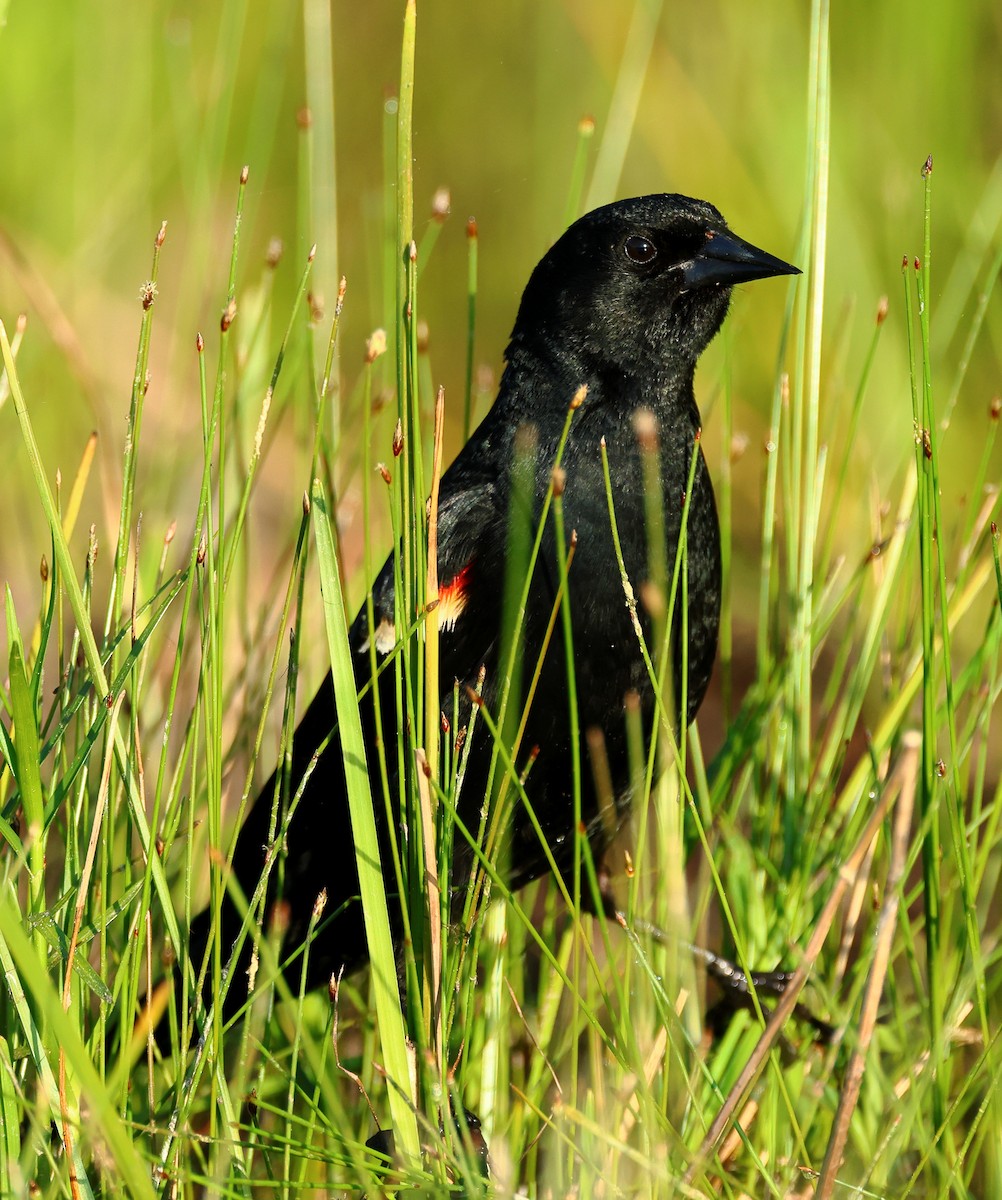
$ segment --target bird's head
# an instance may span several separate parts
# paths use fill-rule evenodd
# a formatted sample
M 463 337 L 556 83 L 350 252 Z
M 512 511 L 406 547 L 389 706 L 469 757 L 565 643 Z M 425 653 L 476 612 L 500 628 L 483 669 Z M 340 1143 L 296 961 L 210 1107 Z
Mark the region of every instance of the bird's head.
M 522 345 L 538 351 L 546 347 L 576 361 L 581 370 L 646 371 L 690 369 L 722 324 L 733 284 L 770 276 L 799 273 L 798 269 L 731 234 L 720 212 L 707 202 L 673 194 L 658 194 L 619 201 L 592 211 L 573 224 L 539 262 L 524 292 L 512 340 L 512 348 Z

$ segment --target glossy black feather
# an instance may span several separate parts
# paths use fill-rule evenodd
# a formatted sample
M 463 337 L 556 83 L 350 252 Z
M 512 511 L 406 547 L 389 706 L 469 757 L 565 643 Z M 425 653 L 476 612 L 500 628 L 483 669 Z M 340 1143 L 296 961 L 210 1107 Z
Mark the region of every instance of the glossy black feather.
M 445 585 L 465 570 L 465 607 L 441 638 L 443 710 L 454 724 L 469 714 L 451 712 L 454 681 L 473 686 L 483 666 L 487 706 L 495 700 L 514 438 L 520 425 L 531 423 L 536 433 L 534 504 L 541 506 L 570 400 L 583 383 L 589 390 L 574 419 L 563 458 L 565 523 L 578 539 L 569 585 L 581 726 L 602 729 L 620 810 L 629 807 L 623 697 L 638 692 L 646 726 L 650 728 L 654 699 L 624 596 L 610 529 L 599 445 L 606 442 L 626 569 L 639 596 L 648 574 L 645 501 L 635 421 L 638 410 L 648 409 L 656 421 L 670 578 L 700 416 L 692 389 L 696 361 L 725 318 L 732 282 L 796 270 L 733 236 L 715 207 L 676 195 L 655 195 L 610 204 L 577 221 L 540 261 L 526 287 L 508 349 L 497 401 L 440 483 L 439 575 Z M 368 959 L 337 736 L 315 764 L 288 833 L 283 893 L 291 915 L 286 950 L 303 940 L 317 893 L 327 888 L 327 920 L 310 953 L 310 983 L 321 983 L 342 966 L 351 971 Z M 572 755 L 581 753 L 584 813 L 596 857 L 605 847 L 607 822 L 599 819 L 587 754 L 570 739 L 564 650 L 559 632 L 548 651 L 522 747 L 540 747 L 526 788 L 560 866 L 566 865 L 572 844 Z M 687 721 L 694 717 L 709 684 L 716 647 L 721 583 L 719 534 L 713 491 L 700 450 L 689 511 Z M 360 690 L 370 679 L 369 641 L 374 637 L 381 656 L 392 640 L 392 557 L 374 582 L 375 632 L 361 612 L 350 632 Z M 524 662 L 534 664 L 553 604 L 558 570 L 551 522 L 531 589 L 524 630 Z M 262 871 L 275 785 L 268 781 L 241 830 L 233 866 L 244 892 L 250 895 Z M 335 722 L 330 680 L 320 689 L 298 726 L 293 745 L 291 779 L 294 792 Z M 546 872 L 544 852 L 519 805 L 510 820 L 510 882 L 514 888 Z M 461 814 L 474 829 L 485 792 L 492 743 L 480 725 L 460 803 Z M 464 889 L 470 867 L 470 853 L 458 844 L 452 889 Z M 370 753 L 375 736 L 371 694 L 360 703 Z M 383 722 L 393 718 L 392 670 L 383 678 Z M 227 907 L 222 932 L 225 951 L 240 924 Z M 193 949 L 205 945 L 205 919 L 192 932 Z M 681 694 L 680 646 L 676 645 L 676 694 Z M 377 801 L 387 863 L 384 806 Z M 235 980 L 230 998 L 238 1003 L 242 986 Z M 640 607 L 648 638 L 651 623 Z

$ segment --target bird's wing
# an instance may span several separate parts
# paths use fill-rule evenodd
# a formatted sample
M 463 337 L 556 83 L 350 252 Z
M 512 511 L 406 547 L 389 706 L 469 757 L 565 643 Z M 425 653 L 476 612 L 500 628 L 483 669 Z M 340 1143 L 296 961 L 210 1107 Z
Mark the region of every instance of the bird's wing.
M 482 480 L 477 487 L 467 487 L 441 498 L 438 517 L 438 563 L 439 589 L 437 611 L 439 632 L 445 639 L 465 641 L 475 633 L 477 625 L 485 635 L 491 623 L 484 618 L 495 603 L 503 568 L 505 513 L 498 511 L 498 498 L 493 484 Z M 380 660 L 390 653 L 408 630 L 398 630 L 395 606 L 394 557 L 390 555 L 372 585 L 372 623 L 370 627 L 367 603 L 359 612 L 350 630 L 350 643 L 353 654 L 367 658 L 372 644 Z M 475 617 L 470 611 L 472 595 L 477 597 Z M 417 622 L 420 614 L 414 612 L 412 621 Z

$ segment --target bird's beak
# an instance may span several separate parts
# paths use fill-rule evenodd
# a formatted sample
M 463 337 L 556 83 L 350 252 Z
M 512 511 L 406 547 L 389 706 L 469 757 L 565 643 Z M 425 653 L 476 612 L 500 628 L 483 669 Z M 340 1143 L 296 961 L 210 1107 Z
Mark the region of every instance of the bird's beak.
M 713 285 L 730 285 L 762 278 L 781 275 L 800 274 L 799 269 L 741 239 L 729 231 L 709 230 L 704 246 L 681 270 L 687 287 L 699 287 Z

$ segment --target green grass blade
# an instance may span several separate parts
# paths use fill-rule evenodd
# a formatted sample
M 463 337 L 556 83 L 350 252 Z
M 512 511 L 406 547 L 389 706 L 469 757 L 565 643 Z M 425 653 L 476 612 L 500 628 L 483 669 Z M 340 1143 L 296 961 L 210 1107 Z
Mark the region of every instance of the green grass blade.
M 467 322 L 466 361 L 463 410 L 463 441 L 467 441 L 472 431 L 476 324 L 478 281 L 478 260 L 479 238 L 476 220 L 471 217 L 466 224 L 467 252 Z
M 311 226 L 309 237 L 319 248 L 320 253 L 316 271 L 316 284 L 320 295 L 329 302 L 338 290 L 338 247 L 337 243 L 338 203 L 336 164 L 334 64 L 332 49 L 333 42 L 331 5 L 325 0 L 306 0 L 303 7 L 306 98 L 310 115 L 310 168 L 309 195 Z M 316 366 L 318 373 L 321 367 L 323 347 L 318 345 Z M 335 437 L 340 427 L 340 417 L 335 413 Z
M 121 1184 L 128 1195 L 139 1198 L 154 1196 L 148 1171 L 133 1142 L 132 1133 L 121 1120 L 73 1020 L 63 1009 L 58 992 L 39 963 L 23 927 L 17 905 L 8 892 L 0 903 L 0 964 L 8 981 L 18 978 L 28 987 L 35 1003 L 65 1056 L 79 1095 L 87 1098 L 88 1121 L 75 1125 L 72 1145 L 75 1173 L 83 1195 L 93 1196 L 79 1150 L 81 1143 L 91 1144 L 95 1130 L 100 1132 L 104 1152 L 110 1154 Z M 21 992 L 14 999 L 36 1066 L 48 1092 L 52 1118 L 61 1134 L 65 1133 L 63 1117 L 68 1113 L 79 1123 L 79 1099 L 69 1093 L 69 1084 L 64 1084 L 65 1105 L 60 1102 L 60 1086 L 34 1024 L 26 996 Z
M 311 497 L 329 651 L 364 916 L 374 982 L 375 1000 L 389 1089 L 389 1101 L 397 1146 L 405 1156 L 416 1160 L 419 1150 L 418 1129 L 413 1106 L 409 1058 L 400 1006 L 395 950 L 391 936 L 366 758 L 347 634 L 347 624 L 340 574 L 326 499 L 318 480 L 314 481 Z
M 0 350 L 7 373 L 12 398 L 44 513 L 47 519 L 63 581 L 77 626 L 82 650 L 92 682 L 99 697 L 106 700 L 109 695 L 108 681 L 91 626 L 88 608 L 75 573 L 73 561 L 41 459 L 15 366 L 10 344 L 4 325 L 0 320 Z M 136 781 L 129 765 L 130 756 L 117 723 L 113 731 L 117 758 L 123 779 L 127 782 L 130 811 L 157 890 L 168 932 L 175 946 L 181 943 L 164 869 L 158 854 L 154 853 L 149 825 Z
M 20 1109 L 9 1045 L 5 1037 L 0 1036 L 0 1196 L 5 1200 L 15 1194 L 15 1188 L 23 1185 L 23 1180 L 19 1179 L 19 1161 L 21 1150 L 20 1123 Z
M 46 843 L 44 817 L 44 805 L 39 756 L 39 734 L 36 707 L 29 684 L 21 639 L 14 612 L 12 595 L 8 586 L 6 593 L 10 691 L 12 704 L 15 759 L 10 764 L 18 784 L 27 828 L 26 833 L 28 848 L 28 912 L 35 917 L 45 909 L 45 859 Z M 44 942 L 37 931 L 33 940 L 42 963 L 46 960 Z
M 604 132 L 601 139 L 591 182 L 587 195 L 586 209 L 591 209 L 612 200 L 618 188 L 639 108 L 642 91 L 663 6 L 663 0 L 636 0 L 617 77 Z

